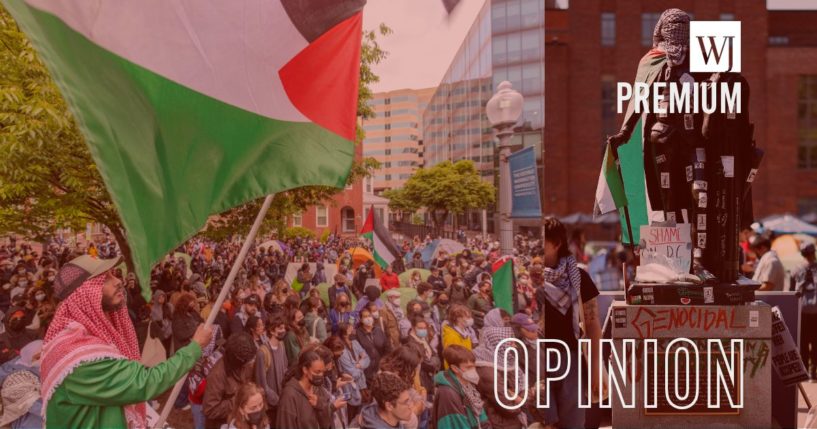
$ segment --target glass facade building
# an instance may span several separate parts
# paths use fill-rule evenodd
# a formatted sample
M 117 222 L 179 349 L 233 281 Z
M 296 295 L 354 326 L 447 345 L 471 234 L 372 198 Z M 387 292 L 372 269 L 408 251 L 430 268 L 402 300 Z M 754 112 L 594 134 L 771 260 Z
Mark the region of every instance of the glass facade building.
M 523 113 L 515 128 L 514 142 L 522 146 L 534 146 L 540 163 L 544 130 L 544 84 L 545 0 L 487 0 L 482 8 L 423 114 L 424 142 L 424 162 L 427 167 L 445 161 L 472 160 L 484 179 L 494 183 L 498 166 L 496 143 L 491 126 L 485 113 L 485 106 L 500 82 L 507 80 L 524 96 Z

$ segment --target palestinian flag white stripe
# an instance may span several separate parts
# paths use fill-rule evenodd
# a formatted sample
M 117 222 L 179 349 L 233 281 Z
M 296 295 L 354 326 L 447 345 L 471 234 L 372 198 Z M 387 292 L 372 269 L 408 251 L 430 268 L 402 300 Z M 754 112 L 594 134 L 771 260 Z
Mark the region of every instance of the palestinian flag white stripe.
M 278 73 L 285 64 L 309 44 L 295 26 L 278 0 L 211 1 L 201 0 L 110 0 L 100 1 L 78 0 L 25 0 L 29 5 L 58 17 L 68 26 L 101 47 L 129 61 L 179 84 L 226 103 L 269 118 L 288 121 L 310 122 L 290 101 Z

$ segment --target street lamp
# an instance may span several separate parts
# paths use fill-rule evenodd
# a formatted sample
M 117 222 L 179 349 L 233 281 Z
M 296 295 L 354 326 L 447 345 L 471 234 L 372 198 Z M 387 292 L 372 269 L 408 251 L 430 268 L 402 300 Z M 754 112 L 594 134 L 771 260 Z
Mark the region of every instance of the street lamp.
M 499 195 L 499 234 L 500 250 L 502 255 L 513 255 L 513 229 L 511 217 L 511 185 L 508 158 L 511 152 L 511 145 L 510 141 L 513 134 L 513 128 L 522 113 L 523 97 L 516 91 L 512 89 L 512 83 L 503 80 L 498 86 L 497 91 L 486 105 L 486 113 L 491 124 L 494 129 L 499 140 L 499 174 L 500 178 Z

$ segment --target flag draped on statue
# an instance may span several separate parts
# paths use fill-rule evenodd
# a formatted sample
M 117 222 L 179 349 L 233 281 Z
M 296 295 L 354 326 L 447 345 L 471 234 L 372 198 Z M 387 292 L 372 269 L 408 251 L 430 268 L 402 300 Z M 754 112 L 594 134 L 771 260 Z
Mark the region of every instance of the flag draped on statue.
M 171 1 L 1 0 L 28 35 L 54 77 L 75 116 L 122 221 L 141 283 L 146 288 L 151 265 L 202 228 L 208 216 L 272 193 L 306 185 L 344 186 L 353 161 L 358 89 L 363 0 L 291 0 Z
M 612 146 L 608 143 L 602 164 L 597 186 L 594 213 L 596 215 L 608 213 L 624 207 L 628 204 L 621 175 L 615 159 Z
M 640 226 L 648 224 L 650 215 L 646 189 L 645 174 L 655 174 L 652 152 L 644 155 L 643 129 L 643 121 L 638 119 L 628 143 L 619 146 L 617 152 L 620 165 L 621 177 L 626 197 L 626 204 L 629 214 L 631 231 L 634 237 L 629 236 L 627 224 L 623 211 L 619 212 L 622 229 L 622 243 L 629 243 L 638 244 L 640 237 Z M 640 60 L 634 82 L 651 84 L 657 77 L 666 61 L 666 56 L 661 50 L 653 49 L 646 53 Z M 628 123 L 633 115 L 638 114 L 634 112 L 635 103 L 631 98 L 624 119 L 624 123 Z M 605 156 L 605 166 L 609 157 Z M 645 160 L 649 161 L 645 168 Z M 597 188 L 597 204 L 599 194 Z
M 373 205 L 369 211 L 361 232 L 361 235 L 369 240 L 372 244 L 372 254 L 375 260 L 383 269 L 390 265 L 393 261 L 400 258 L 400 250 L 392 239 L 388 231 L 383 224 L 381 219 L 377 216 Z
M 492 265 L 492 290 L 494 303 L 495 307 L 503 309 L 513 315 L 513 300 L 514 282 L 513 261 L 510 256 L 504 256 L 496 260 Z

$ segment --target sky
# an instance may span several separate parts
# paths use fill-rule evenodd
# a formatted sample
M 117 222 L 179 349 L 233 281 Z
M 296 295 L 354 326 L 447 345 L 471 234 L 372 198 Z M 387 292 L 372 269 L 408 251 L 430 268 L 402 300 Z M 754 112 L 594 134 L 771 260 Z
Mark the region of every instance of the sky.
M 382 63 L 374 67 L 374 71 L 380 76 L 380 82 L 372 86 L 375 92 L 407 88 L 419 89 L 438 85 L 475 19 L 485 0 L 462 0 L 451 16 L 447 17 L 441 0 L 369 0 L 364 10 L 364 29 L 376 29 L 380 23 L 385 23 L 395 31 L 391 35 L 379 38 L 379 43 L 390 54 Z M 817 9 L 817 0 L 767 0 L 767 6 L 771 9 Z

